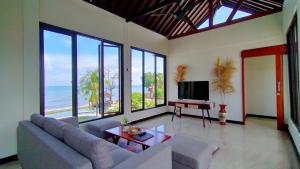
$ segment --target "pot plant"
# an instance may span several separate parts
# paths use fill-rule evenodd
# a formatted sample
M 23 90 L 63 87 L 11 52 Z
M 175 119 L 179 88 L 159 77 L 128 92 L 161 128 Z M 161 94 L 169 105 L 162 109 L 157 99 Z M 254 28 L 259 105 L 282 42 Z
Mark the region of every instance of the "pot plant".
M 123 118 L 123 131 L 127 132 L 129 128 L 130 124 L 129 126 L 129 121 L 127 117 L 125 115 Z
M 220 96 L 222 102 L 218 105 L 220 106 L 219 115 L 220 124 L 225 125 L 226 123 L 226 118 L 227 114 L 226 109 L 226 95 L 232 94 L 235 90 L 233 85 L 232 82 L 232 78 L 236 70 L 235 64 L 233 59 L 227 59 L 223 61 L 221 61 L 220 57 L 218 57 L 213 69 L 213 74 L 214 78 L 212 81 L 213 90 L 217 92 Z

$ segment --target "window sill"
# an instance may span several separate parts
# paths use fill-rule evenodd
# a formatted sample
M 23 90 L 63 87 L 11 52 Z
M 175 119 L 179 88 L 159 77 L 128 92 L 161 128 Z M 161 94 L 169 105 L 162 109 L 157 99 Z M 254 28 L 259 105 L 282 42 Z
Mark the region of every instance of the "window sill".
M 156 107 L 144 109 L 134 110 L 131 111 L 131 113 L 134 113 L 144 111 L 158 108 L 163 107 L 168 105 L 164 104 L 161 104 L 163 105 L 157 105 Z

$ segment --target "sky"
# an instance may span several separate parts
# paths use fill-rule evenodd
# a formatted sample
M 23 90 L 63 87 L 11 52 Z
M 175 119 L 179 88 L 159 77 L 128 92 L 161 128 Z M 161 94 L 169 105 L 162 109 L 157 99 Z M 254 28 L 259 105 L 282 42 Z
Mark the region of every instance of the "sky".
M 220 24 L 226 22 L 227 19 L 231 13 L 233 9 L 232 8 L 228 8 L 228 7 L 223 6 L 219 8 L 216 12 L 214 18 L 213 24 L 215 25 Z M 233 20 L 244 17 L 251 15 L 251 14 L 241 11 L 238 10 L 235 15 L 234 14 Z M 206 28 L 210 25 L 209 24 L 208 18 L 204 23 L 199 26 L 198 29 L 201 29 Z
M 44 31 L 44 50 L 45 56 L 44 60 L 45 64 L 45 82 L 46 86 L 71 86 L 72 80 L 72 56 L 71 52 L 72 48 L 71 43 L 71 38 L 70 36 L 48 31 Z M 98 69 L 99 61 L 98 52 L 98 48 L 102 41 L 83 36 L 77 35 L 77 66 L 78 80 L 88 72 L 93 71 Z M 118 70 L 119 62 L 119 48 L 115 47 L 104 47 L 104 66 L 111 69 L 111 73 L 119 74 Z
M 45 56 L 44 60 L 45 64 L 45 82 L 46 86 L 70 86 L 72 82 L 72 53 L 71 55 L 72 48 L 72 44 L 71 36 L 61 34 L 48 31 L 44 31 L 44 50 Z M 98 48 L 101 42 L 100 40 L 94 39 L 87 37 L 77 35 L 77 44 L 78 80 L 88 72 L 98 69 Z M 132 59 L 132 85 L 138 86 L 142 84 L 142 72 L 142 51 L 133 50 L 131 51 Z M 112 73 L 118 73 L 119 57 L 118 58 L 119 49 L 115 47 L 104 47 L 104 63 L 105 67 L 109 67 L 112 71 Z M 232 9 L 227 7 L 222 6 L 215 14 L 214 19 L 214 24 L 219 24 L 225 22 L 232 11 Z M 155 55 L 149 52 L 145 52 L 145 72 L 154 72 L 154 67 Z M 157 57 L 157 72 L 163 73 L 163 59 Z M 249 16 L 251 14 L 241 11 L 237 11 L 233 19 Z M 197 29 L 200 29 L 208 27 L 208 20 L 207 20 Z

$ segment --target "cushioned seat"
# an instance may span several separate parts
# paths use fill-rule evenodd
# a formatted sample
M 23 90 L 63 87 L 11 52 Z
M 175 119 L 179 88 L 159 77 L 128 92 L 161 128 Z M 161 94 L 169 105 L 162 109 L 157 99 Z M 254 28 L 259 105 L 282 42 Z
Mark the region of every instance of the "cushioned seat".
M 100 138 L 106 139 L 110 137 L 112 136 L 110 134 L 105 132 L 105 130 L 116 127 L 120 126 L 122 124 L 118 121 L 109 119 L 100 119 L 102 120 L 98 120 L 86 123 L 82 128 L 91 134 L 92 134 Z
M 170 144 L 172 148 L 172 153 L 173 169 L 208 169 L 210 165 L 212 158 L 213 153 L 218 149 L 218 147 L 214 145 L 201 141 L 194 139 L 191 137 L 180 135 L 175 135 L 169 142 L 168 140 L 168 144 Z
M 137 155 L 125 149 L 119 148 L 117 149 L 115 149 L 110 152 L 111 157 L 112 155 L 113 163 L 114 163 L 113 167 L 118 164 L 119 164 L 124 161 L 135 155 Z

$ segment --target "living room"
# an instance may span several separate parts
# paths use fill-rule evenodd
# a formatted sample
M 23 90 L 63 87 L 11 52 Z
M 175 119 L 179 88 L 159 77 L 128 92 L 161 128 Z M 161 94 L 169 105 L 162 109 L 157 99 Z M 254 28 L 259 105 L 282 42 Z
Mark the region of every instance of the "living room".
M 299 129 L 300 125 L 299 112 L 289 105 L 297 105 L 298 99 L 291 99 L 290 93 L 298 93 L 292 83 L 298 84 L 297 78 L 288 67 L 289 55 L 297 56 L 296 52 L 289 52 L 293 44 L 287 38 L 296 19 L 300 12 L 300 3 L 296 0 L 248 0 L 194 1 L 190 0 L 174 1 L 168 0 L 162 1 L 150 0 L 146 2 L 133 1 L 67 0 L 5 0 L 0 2 L 1 37 L 0 88 L 1 99 L 0 103 L 1 111 L 0 168 L 34 168 L 34 162 L 24 163 L 17 158 L 19 150 L 17 128 L 21 121 L 30 120 L 33 114 L 40 114 L 48 117 L 63 118 L 73 116 L 80 121 L 79 127 L 83 129 L 90 123 L 95 123 L 106 120 L 161 131 L 171 140 L 183 134 L 187 146 L 190 139 L 216 146 L 214 154 L 203 155 L 211 160 L 196 159 L 195 166 L 199 160 L 202 166 L 208 165 L 212 168 L 278 168 L 295 169 L 299 168 L 300 137 Z M 253 53 L 260 53 L 260 55 L 280 55 L 282 67 L 281 92 L 283 105 L 274 118 L 252 116 L 246 111 L 245 96 L 244 58 L 252 57 Z M 189 4 L 196 4 L 192 10 L 209 9 L 210 3 L 213 10 L 221 9 L 221 6 L 232 7 L 231 11 L 244 11 L 247 6 L 267 9 L 249 16 L 245 16 L 234 21 L 232 12 L 228 12 L 232 19 L 214 27 L 213 23 L 208 23 L 209 27 L 195 31 L 189 24 L 176 18 L 162 20 L 167 16 L 151 16 L 176 11 L 176 5 Z M 179 64 L 186 67 L 184 82 L 209 82 L 209 102 L 191 101 L 191 105 L 212 103 L 209 109 L 211 123 L 206 119 L 202 119 L 203 115 L 200 109 L 183 108 L 178 96 L 178 83 L 174 80 Z M 233 62 L 235 70 L 230 81 L 235 90 L 222 99 L 219 92 L 213 90 L 213 69 L 219 57 L 222 63 L 229 59 Z M 85 90 L 87 86 L 86 75 L 92 76 L 93 70 L 97 71 L 96 100 Z M 162 153 L 154 156 L 158 159 L 169 153 L 169 159 L 157 161 L 168 168 L 177 168 L 169 164 L 169 160 L 175 161 L 169 146 L 164 145 Z M 124 143 L 123 137 L 119 143 L 122 148 L 136 151 L 143 156 L 143 147 L 131 140 Z M 226 104 L 226 125 L 219 125 L 219 106 L 222 102 Z M 167 103 L 176 102 L 175 108 L 179 106 L 182 116 L 177 111 L 173 121 L 171 121 L 174 107 Z M 193 15 L 187 15 L 202 23 L 198 27 L 205 23 L 206 14 L 201 21 Z M 67 88 L 46 88 L 52 84 L 59 86 L 71 86 Z M 58 106 L 49 105 L 54 97 L 56 103 L 66 103 Z M 156 146 L 145 145 L 145 153 Z M 282 124 L 282 130 L 277 130 L 278 124 Z M 151 76 L 147 77 L 145 72 L 152 72 Z M 279 47 L 285 48 L 285 52 L 280 51 Z M 163 6 L 154 11 L 155 6 Z M 42 168 L 54 168 L 49 165 Z M 183 160 L 188 163 L 195 163 L 187 160 Z M 147 168 L 147 164 L 139 167 Z M 65 94 L 68 99 L 63 101 Z M 38 157 L 28 157 L 36 160 Z M 135 169 L 140 166 L 130 166 Z M 195 150 L 201 157 L 200 151 Z M 128 17 L 121 16 L 127 13 Z M 90 71 L 83 72 L 84 68 Z M 246 53 L 243 58 L 242 52 Z M 294 34 L 299 32 L 299 28 Z

